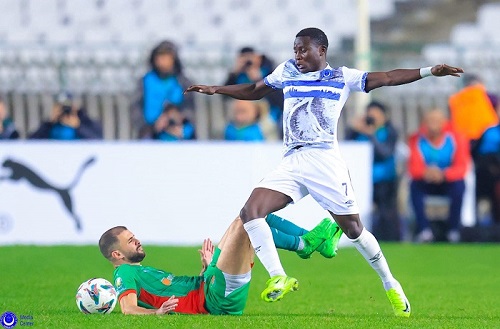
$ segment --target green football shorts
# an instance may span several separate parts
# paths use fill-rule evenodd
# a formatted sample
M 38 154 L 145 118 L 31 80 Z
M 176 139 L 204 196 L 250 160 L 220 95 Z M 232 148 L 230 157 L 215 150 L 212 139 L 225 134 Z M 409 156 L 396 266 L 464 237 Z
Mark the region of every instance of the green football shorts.
M 248 296 L 250 281 L 250 274 L 244 275 L 234 276 L 225 275 L 220 269 L 216 267 L 216 264 L 221 252 L 220 248 L 216 248 L 212 261 L 204 273 L 204 278 L 205 307 L 210 314 L 219 315 L 229 314 L 230 315 L 241 315 L 245 307 Z M 233 277 L 241 277 L 245 276 L 248 281 L 240 286 L 239 285 L 226 296 L 226 291 L 231 284 L 226 283 L 226 278 L 232 281 Z M 239 282 L 233 283 L 233 287 Z

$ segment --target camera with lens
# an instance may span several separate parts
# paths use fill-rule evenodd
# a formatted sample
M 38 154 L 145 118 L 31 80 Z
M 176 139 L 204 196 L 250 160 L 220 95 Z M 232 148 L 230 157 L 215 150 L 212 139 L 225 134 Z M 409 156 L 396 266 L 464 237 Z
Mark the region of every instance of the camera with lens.
M 245 70 L 246 69 L 250 68 L 253 64 L 252 60 L 247 60 L 244 65 Z
M 374 125 L 375 123 L 375 119 L 373 117 L 369 116 L 368 115 L 365 119 L 366 126 L 367 125 Z
M 69 104 L 63 104 L 61 108 L 61 111 L 63 115 L 69 115 L 72 111 L 72 106 Z
M 169 128 L 171 127 L 180 126 L 183 124 L 178 121 L 174 119 L 170 118 L 168 121 L 167 127 L 169 127 Z

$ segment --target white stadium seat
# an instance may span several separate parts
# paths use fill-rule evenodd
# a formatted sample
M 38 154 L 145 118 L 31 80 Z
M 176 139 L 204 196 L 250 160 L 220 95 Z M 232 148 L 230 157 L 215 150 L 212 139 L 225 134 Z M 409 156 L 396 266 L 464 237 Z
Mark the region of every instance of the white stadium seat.
M 450 40 L 453 45 L 469 47 L 473 46 L 482 45 L 485 43 L 484 36 L 481 31 L 479 27 L 475 24 L 471 23 L 463 23 L 455 26 L 452 31 L 450 38 Z

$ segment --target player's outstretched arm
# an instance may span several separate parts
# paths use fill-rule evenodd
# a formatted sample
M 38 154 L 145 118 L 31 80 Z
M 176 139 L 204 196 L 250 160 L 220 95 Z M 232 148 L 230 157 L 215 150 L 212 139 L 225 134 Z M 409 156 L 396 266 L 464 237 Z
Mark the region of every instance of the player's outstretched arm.
M 193 85 L 187 88 L 184 92 L 197 92 L 209 95 L 218 94 L 229 96 L 233 98 L 245 100 L 256 100 L 260 99 L 269 93 L 273 91 L 273 89 L 265 84 L 263 80 L 261 80 L 255 83 L 239 84 L 235 85 L 219 86 Z
M 384 86 L 393 86 L 405 84 L 413 82 L 428 76 L 453 76 L 458 77 L 464 72 L 462 68 L 453 67 L 446 64 L 441 64 L 430 67 L 419 69 L 397 69 L 385 72 L 372 72 L 368 73 L 366 82 L 365 91 L 368 92 L 374 89 Z
M 178 304 L 178 299 L 172 296 L 166 301 L 161 305 L 159 309 L 148 309 L 141 307 L 137 305 L 137 295 L 134 293 L 130 293 L 120 299 L 120 306 L 123 314 L 132 315 L 151 315 L 155 314 L 157 315 L 161 315 L 169 313 L 174 312 Z

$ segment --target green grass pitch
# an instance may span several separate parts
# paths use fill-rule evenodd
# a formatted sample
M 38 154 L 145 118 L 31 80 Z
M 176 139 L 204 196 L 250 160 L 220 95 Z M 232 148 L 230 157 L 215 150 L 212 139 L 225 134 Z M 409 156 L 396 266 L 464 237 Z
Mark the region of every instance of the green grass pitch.
M 437 245 L 383 244 L 382 248 L 396 277 L 400 280 L 412 305 L 412 316 L 407 319 L 400 319 L 393 316 L 391 307 L 377 276 L 354 248 L 342 248 L 335 259 L 324 259 L 318 253 L 308 260 L 302 260 L 293 253 L 280 251 L 283 264 L 289 275 L 297 277 L 300 283 L 299 291 L 289 294 L 280 302 L 269 305 L 258 298 L 268 276 L 259 262 L 254 268 L 249 300 L 243 316 L 172 315 L 166 316 L 123 316 L 117 306 L 111 315 L 85 315 L 79 312 L 75 303 L 75 293 L 80 283 L 92 277 L 112 278 L 112 266 L 103 259 L 96 246 L 77 247 L 73 246 L 14 246 L 0 247 L 0 314 L 8 310 L 20 315 L 32 315 L 34 327 L 48 328 L 291 328 L 500 328 L 500 245 Z M 143 264 L 161 268 L 179 275 L 195 275 L 199 272 L 200 266 L 197 248 L 144 246 L 148 255 Z

